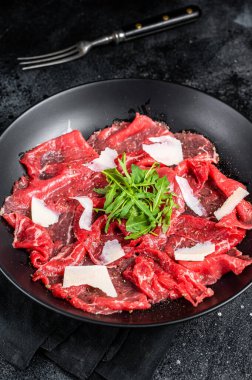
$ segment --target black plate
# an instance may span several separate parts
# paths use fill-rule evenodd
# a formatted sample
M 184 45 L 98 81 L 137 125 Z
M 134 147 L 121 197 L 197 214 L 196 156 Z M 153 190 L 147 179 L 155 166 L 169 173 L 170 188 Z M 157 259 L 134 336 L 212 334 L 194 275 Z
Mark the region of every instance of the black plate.
M 171 126 L 172 131 L 191 130 L 201 133 L 214 142 L 221 157 L 221 170 L 246 184 L 251 192 L 252 188 L 252 161 L 251 157 L 252 141 L 252 124 L 237 112 L 223 103 L 205 94 L 190 88 L 174 84 L 157 81 L 145 80 L 114 80 L 83 85 L 58 94 L 40 103 L 26 112 L 14 122 L 2 136 L 0 140 L 0 176 L 1 180 L 0 199 L 1 205 L 10 192 L 14 181 L 22 175 L 23 169 L 18 162 L 19 154 L 46 140 L 61 134 L 66 129 L 69 118 L 74 129 L 79 129 L 86 138 L 94 131 L 112 123 L 114 119 L 130 119 L 138 111 L 145 113 L 156 119 L 165 121 Z M 238 295 L 250 285 L 252 280 L 252 266 L 248 267 L 241 275 L 227 274 L 213 286 L 215 293 L 213 297 L 206 300 L 196 308 L 192 306 L 186 301 L 182 299 L 156 306 L 149 311 L 115 314 L 110 316 L 92 315 L 73 308 L 69 304 L 62 300 L 54 298 L 40 283 L 33 283 L 29 277 L 33 270 L 28 264 L 27 255 L 24 251 L 13 249 L 11 244 L 13 239 L 5 224 L 0 222 L 0 268 L 9 280 L 32 299 L 51 309 L 71 317 L 96 323 L 133 327 L 168 324 L 196 317 L 216 308 Z M 242 251 L 246 254 L 252 253 L 252 233 L 248 232 L 247 236 L 241 245 Z

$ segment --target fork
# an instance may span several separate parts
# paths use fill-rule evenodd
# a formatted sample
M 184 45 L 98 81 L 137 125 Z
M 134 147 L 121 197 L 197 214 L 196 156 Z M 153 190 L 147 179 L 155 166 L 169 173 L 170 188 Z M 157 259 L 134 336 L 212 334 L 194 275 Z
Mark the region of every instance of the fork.
M 198 19 L 201 14 L 200 8 L 194 5 L 193 6 L 189 6 L 173 11 L 139 22 L 137 22 L 112 33 L 112 34 L 99 38 L 91 42 L 87 41 L 81 41 L 65 49 L 60 50 L 47 54 L 29 57 L 21 57 L 17 58 L 23 70 L 27 70 L 32 69 L 55 65 L 72 61 L 80 58 L 87 54 L 91 48 L 102 45 L 105 45 L 113 42 L 117 44 L 156 33 L 192 22 Z

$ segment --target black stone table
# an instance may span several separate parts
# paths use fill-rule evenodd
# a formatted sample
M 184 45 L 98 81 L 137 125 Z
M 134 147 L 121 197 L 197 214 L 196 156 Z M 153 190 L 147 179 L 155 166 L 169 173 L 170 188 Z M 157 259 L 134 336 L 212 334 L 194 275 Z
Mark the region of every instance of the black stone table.
M 46 1 L 10 0 L 1 2 L 0 9 L 0 132 L 4 131 L 12 121 L 28 108 L 38 102 L 58 92 L 83 83 L 112 78 L 151 78 L 181 83 L 197 88 L 226 102 L 247 117 L 252 118 L 252 2 L 248 0 L 235 1 L 195 0 L 194 4 L 199 4 L 203 12 L 201 20 L 196 23 L 171 31 L 115 47 L 107 46 L 94 50 L 83 59 L 68 64 L 27 72 L 21 71 L 15 60 L 17 56 L 41 54 L 48 51 L 65 47 L 83 38 L 91 39 L 131 22 L 178 7 L 188 5 L 188 1 L 161 1 L 131 0 L 123 1 L 83 0 Z M 222 380 L 233 379 L 240 380 L 252 378 L 251 342 L 252 324 L 252 287 L 234 301 L 216 311 L 205 316 L 182 324 L 177 337 L 163 361 L 155 372 L 154 379 L 179 380 L 201 379 L 214 380 Z M 60 369 L 38 352 L 25 372 L 17 370 L 0 357 L 0 379 L 55 379 L 66 380 L 74 378 Z

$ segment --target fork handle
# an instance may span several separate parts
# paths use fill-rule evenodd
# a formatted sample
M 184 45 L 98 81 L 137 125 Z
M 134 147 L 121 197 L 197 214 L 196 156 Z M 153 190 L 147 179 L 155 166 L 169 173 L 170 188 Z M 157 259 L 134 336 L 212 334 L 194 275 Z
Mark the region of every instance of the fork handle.
M 197 20 L 201 16 L 201 11 L 199 7 L 194 5 L 192 5 L 180 9 L 161 14 L 162 15 L 152 17 L 152 18 L 137 22 L 133 24 L 129 25 L 125 27 L 119 32 L 115 33 L 115 38 L 117 43 L 124 41 L 127 41 L 142 37 L 156 33 L 192 22 Z

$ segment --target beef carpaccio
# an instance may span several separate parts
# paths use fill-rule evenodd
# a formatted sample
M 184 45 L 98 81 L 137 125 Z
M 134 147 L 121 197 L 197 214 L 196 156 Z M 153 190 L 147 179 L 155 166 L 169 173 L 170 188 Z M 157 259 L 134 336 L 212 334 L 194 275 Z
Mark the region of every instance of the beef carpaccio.
M 195 306 L 214 293 L 210 286 L 230 270 L 238 276 L 252 262 L 251 258 L 242 254 L 236 247 L 244 238 L 247 230 L 252 228 L 252 205 L 244 199 L 246 194 L 234 204 L 232 198 L 237 189 L 244 190 L 244 185 L 223 175 L 217 167 L 218 155 L 213 144 L 202 135 L 186 132 L 173 134 L 164 123 L 155 121 L 144 115 L 137 114 L 132 122 L 116 122 L 111 126 L 96 132 L 86 141 L 79 131 L 75 130 L 48 141 L 25 153 L 19 162 L 25 166 L 27 174 L 19 179 L 14 185 L 12 194 L 6 199 L 1 211 L 2 216 L 14 230 L 13 247 L 27 250 L 34 269 L 33 281 L 41 281 L 54 296 L 64 299 L 75 307 L 91 313 L 111 314 L 116 312 L 149 309 L 153 304 L 182 297 Z M 166 229 L 162 228 L 162 218 L 166 218 L 163 202 L 159 201 L 159 222 L 150 230 L 142 214 L 131 214 L 128 220 L 121 218 L 111 218 L 105 211 L 105 194 L 102 190 L 112 185 L 102 170 L 117 170 L 122 174 L 122 156 L 129 178 L 134 169 L 135 175 L 145 173 L 152 168 L 157 183 L 163 186 L 166 182 L 159 179 L 166 177 L 173 205 L 169 210 L 169 220 L 166 224 Z M 65 283 L 66 268 L 78 267 L 98 267 L 100 275 L 89 274 L 85 283 L 85 276 L 70 278 L 70 286 Z M 130 237 L 134 223 L 141 223 L 148 232 Z M 228 203 L 230 207 L 217 219 L 215 212 Z M 45 223 L 46 211 L 54 215 L 56 219 Z M 152 189 L 147 195 L 150 200 L 154 197 Z M 167 198 L 167 189 L 163 188 L 163 199 Z M 116 195 L 109 191 L 110 196 L 116 201 Z M 109 276 L 102 278 L 104 272 L 105 268 Z M 158 198 L 160 187 L 155 187 Z M 106 152 L 112 154 L 107 161 Z M 149 210 L 143 209 L 146 214 L 151 210 L 151 205 Z M 141 192 L 141 197 L 147 196 Z

